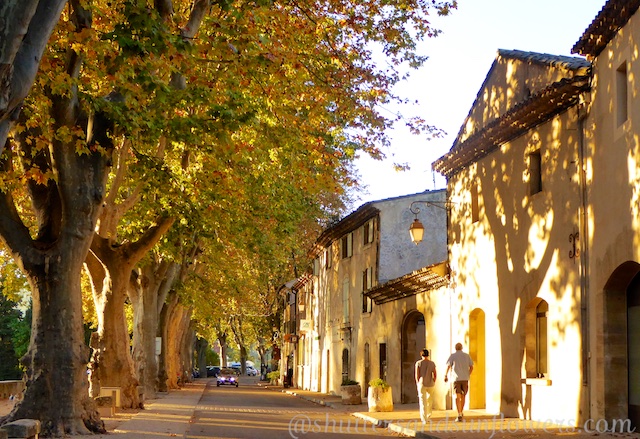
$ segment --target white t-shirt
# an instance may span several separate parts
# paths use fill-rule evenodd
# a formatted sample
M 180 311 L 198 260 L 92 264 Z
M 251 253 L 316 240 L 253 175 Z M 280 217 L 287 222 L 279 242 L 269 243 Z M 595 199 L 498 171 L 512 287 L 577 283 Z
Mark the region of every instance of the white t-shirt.
M 468 381 L 470 378 L 470 373 L 469 369 L 474 364 L 470 356 L 466 353 L 461 350 L 459 350 L 450 355 L 446 365 L 451 367 L 453 373 L 452 377 L 453 381 Z

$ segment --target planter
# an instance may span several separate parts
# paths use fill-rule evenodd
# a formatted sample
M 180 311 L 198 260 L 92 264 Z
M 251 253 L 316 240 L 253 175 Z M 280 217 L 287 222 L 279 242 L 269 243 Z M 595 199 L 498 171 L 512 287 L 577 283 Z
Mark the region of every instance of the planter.
M 384 387 L 368 387 L 368 412 L 389 412 L 393 411 L 392 387 L 382 388 Z
M 352 385 L 341 385 L 340 390 L 341 390 L 342 404 L 349 405 L 357 405 L 362 403 L 361 396 L 361 386 L 358 384 L 354 384 Z

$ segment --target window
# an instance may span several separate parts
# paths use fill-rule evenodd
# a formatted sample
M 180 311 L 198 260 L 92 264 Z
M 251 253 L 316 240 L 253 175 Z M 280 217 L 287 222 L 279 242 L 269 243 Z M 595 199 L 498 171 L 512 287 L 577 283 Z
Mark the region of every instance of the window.
M 527 378 L 547 378 L 548 374 L 548 313 L 549 307 L 547 302 L 540 298 L 535 298 L 526 306 L 525 323 L 525 334 L 526 362 L 525 366 Z
M 370 362 L 370 347 L 368 342 L 366 342 L 364 346 L 364 383 L 368 383 L 371 379 Z M 365 394 L 366 396 L 368 390 L 368 386 L 365 385 Z
M 628 84 L 627 65 L 625 60 L 618 68 L 615 75 L 616 79 L 616 120 L 618 128 L 628 119 Z
M 471 208 L 472 222 L 476 223 L 475 222 L 479 221 L 479 196 L 478 185 L 476 181 L 473 181 L 471 188 Z
M 386 343 L 379 343 L 379 378 L 384 379 L 382 380 L 387 380 L 387 354 Z
M 343 317 L 342 321 L 344 326 L 350 326 L 350 318 L 349 295 L 349 279 L 345 278 L 343 281 L 342 296 L 342 301 Z
M 348 380 L 349 380 L 349 371 L 350 367 L 349 362 L 349 353 L 348 349 L 344 348 L 342 352 L 342 381 L 344 382 Z
M 326 248 L 325 253 L 325 265 L 327 269 L 331 268 L 332 262 L 332 248 L 331 244 Z
M 364 224 L 363 229 L 363 245 L 366 245 L 372 243 L 374 239 L 374 224 L 373 219 L 371 219 Z
M 547 365 L 548 358 L 547 327 L 548 327 L 547 323 L 548 303 L 542 299 L 536 308 L 536 369 L 538 377 L 542 377 L 547 375 Z
M 342 237 L 341 245 L 342 251 L 342 258 L 348 258 L 352 256 L 353 250 L 353 233 L 348 233 Z
M 373 300 L 371 298 L 364 295 L 364 292 L 372 288 L 373 283 L 372 279 L 373 275 L 373 269 L 374 268 L 370 267 L 363 271 L 362 284 L 363 285 L 362 290 L 362 313 L 372 313 Z
M 529 195 L 533 195 L 538 193 L 542 191 L 542 162 L 540 149 L 533 152 L 528 155 L 529 163 L 529 188 L 530 190 Z

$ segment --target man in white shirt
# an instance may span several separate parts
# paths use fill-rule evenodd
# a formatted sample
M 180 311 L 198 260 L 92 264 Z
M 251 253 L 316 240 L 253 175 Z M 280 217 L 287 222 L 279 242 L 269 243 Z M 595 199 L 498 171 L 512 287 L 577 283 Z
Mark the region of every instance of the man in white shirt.
M 452 370 L 452 379 L 454 383 L 454 388 L 456 395 L 456 405 L 458 413 L 457 422 L 462 421 L 466 395 L 468 390 L 470 375 L 473 370 L 473 362 L 470 356 L 466 353 L 462 351 L 462 344 L 458 342 L 455 346 L 456 352 L 452 353 L 447 361 L 447 369 L 445 373 L 444 381 L 448 383 L 448 375 L 450 370 Z

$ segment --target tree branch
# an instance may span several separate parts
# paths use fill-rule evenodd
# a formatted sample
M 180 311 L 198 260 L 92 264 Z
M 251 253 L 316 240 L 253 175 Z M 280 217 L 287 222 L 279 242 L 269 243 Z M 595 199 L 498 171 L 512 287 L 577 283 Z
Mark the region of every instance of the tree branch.
M 134 242 L 126 244 L 121 247 L 121 251 L 125 253 L 130 260 L 137 262 L 151 249 L 170 228 L 176 219 L 172 217 L 162 216 L 156 220 L 156 224 L 148 228 L 140 238 Z

